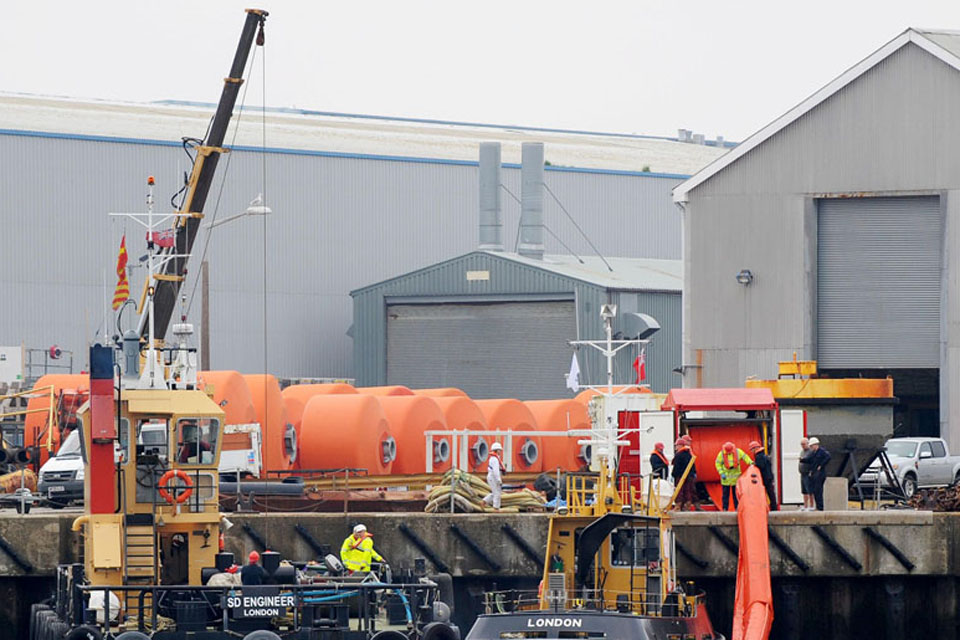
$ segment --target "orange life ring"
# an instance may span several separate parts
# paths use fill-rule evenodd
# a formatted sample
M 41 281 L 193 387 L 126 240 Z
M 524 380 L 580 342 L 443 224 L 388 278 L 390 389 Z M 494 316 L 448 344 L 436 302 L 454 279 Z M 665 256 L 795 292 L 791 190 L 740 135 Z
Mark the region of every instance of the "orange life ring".
M 179 469 L 169 469 L 161 478 L 159 482 L 158 493 L 164 500 L 170 504 L 185 502 L 190 496 L 192 492 L 193 483 L 187 473 Z M 175 477 L 182 479 L 187 488 L 174 499 L 167 490 L 167 486 L 170 480 Z

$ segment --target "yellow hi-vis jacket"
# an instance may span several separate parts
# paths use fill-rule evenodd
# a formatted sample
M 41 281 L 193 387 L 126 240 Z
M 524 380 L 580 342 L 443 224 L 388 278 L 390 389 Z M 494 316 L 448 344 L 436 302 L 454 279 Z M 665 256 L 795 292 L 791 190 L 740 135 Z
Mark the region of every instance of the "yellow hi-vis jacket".
M 343 542 L 340 553 L 341 559 L 348 570 L 355 571 L 370 571 L 371 565 L 371 558 L 379 562 L 383 562 L 383 557 L 374 549 L 372 535 L 367 532 L 363 532 L 360 538 L 356 538 L 353 534 L 349 535 Z
M 720 477 L 721 485 L 728 486 L 735 486 L 742 472 L 739 461 L 744 461 L 748 466 L 753 464 L 753 460 L 742 450 L 737 448 L 735 452 L 727 455 L 722 449 L 718 454 L 715 465 Z

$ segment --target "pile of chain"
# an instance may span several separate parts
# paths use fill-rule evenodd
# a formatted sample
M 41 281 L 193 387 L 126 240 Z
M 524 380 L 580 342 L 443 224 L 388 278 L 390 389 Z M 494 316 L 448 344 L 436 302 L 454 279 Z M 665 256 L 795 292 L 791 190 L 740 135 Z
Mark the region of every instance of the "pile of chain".
M 482 479 L 460 470 L 452 470 L 443 475 L 443 484 L 435 486 L 428 494 L 428 502 L 425 508 L 425 512 L 436 513 L 450 512 L 452 499 L 454 512 L 467 513 L 496 512 L 494 508 L 483 502 L 484 497 L 491 493 L 489 485 Z M 525 488 L 515 491 L 503 491 L 501 498 L 501 512 L 543 511 L 544 499 L 540 493 Z
M 917 491 L 907 502 L 908 506 L 921 510 L 925 510 L 937 512 L 955 512 L 960 511 L 960 486 L 950 486 L 941 488 L 925 489 Z

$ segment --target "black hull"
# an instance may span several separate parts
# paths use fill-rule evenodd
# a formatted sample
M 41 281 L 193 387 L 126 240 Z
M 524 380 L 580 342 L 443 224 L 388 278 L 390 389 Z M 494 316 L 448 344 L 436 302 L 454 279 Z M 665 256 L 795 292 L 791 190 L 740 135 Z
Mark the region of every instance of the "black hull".
M 723 640 L 723 636 L 714 632 L 703 608 L 701 614 L 691 617 L 657 617 L 628 614 L 611 611 L 606 612 L 582 610 L 514 612 L 510 613 L 480 615 L 465 640 L 495 640 L 537 638 L 592 638 L 608 640 L 651 640 L 671 637 L 692 638 L 699 640 Z

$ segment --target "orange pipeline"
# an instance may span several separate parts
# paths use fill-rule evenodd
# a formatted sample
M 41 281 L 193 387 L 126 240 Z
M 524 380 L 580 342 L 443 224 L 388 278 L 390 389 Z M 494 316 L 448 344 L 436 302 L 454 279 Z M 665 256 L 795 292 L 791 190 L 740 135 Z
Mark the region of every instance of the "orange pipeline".
M 774 615 L 773 611 L 768 542 L 768 508 L 766 495 L 760 472 L 755 466 L 750 466 L 737 482 L 736 489 L 738 500 L 739 554 L 733 622 L 732 640 L 768 640 Z

